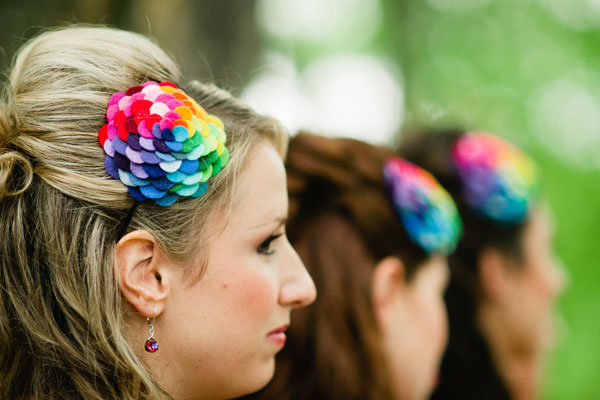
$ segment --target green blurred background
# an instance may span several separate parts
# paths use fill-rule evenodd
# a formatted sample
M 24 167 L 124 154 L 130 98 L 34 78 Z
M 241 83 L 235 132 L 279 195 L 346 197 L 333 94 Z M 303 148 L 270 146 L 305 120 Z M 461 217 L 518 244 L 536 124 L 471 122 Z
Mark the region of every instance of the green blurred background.
M 556 250 L 571 280 L 559 304 L 562 321 L 559 342 L 545 377 L 544 399 L 600 399 L 600 347 L 597 343 L 600 332 L 596 311 L 600 306 L 600 273 L 595 262 L 600 208 L 600 104 L 600 2 L 596 0 L 237 0 L 225 1 L 158 0 L 0 1 L 0 67 L 6 71 L 17 46 L 46 26 L 75 22 L 103 23 L 151 35 L 179 61 L 187 78 L 214 81 L 240 95 L 259 110 L 279 117 L 289 129 L 307 128 L 326 133 L 352 136 L 379 143 L 399 143 L 401 131 L 417 127 L 455 125 L 488 130 L 509 138 L 533 154 L 544 170 L 546 193 L 557 218 Z

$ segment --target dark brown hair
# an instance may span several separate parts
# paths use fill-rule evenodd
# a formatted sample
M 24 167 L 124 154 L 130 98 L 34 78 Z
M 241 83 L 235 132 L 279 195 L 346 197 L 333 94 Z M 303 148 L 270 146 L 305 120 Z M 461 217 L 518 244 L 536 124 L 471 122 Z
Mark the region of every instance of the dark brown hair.
M 296 312 L 288 334 L 288 344 L 278 356 L 274 381 L 260 393 L 246 397 L 254 399 L 367 399 L 371 400 L 390 399 L 393 395 L 373 308 L 371 290 L 371 275 L 376 262 L 388 256 L 397 256 L 404 262 L 408 280 L 428 257 L 426 253 L 411 242 L 393 208 L 383 181 L 383 163 L 394 154 L 389 148 L 378 147 L 350 139 L 332 139 L 301 133 L 290 141 L 287 164 L 290 205 L 289 237 L 315 281 L 319 295 L 314 305 Z
M 439 384 L 431 399 L 468 399 L 505 400 L 509 399 L 509 394 L 494 365 L 487 342 L 477 325 L 476 316 L 480 296 L 477 265 L 480 252 L 487 248 L 495 248 L 519 263 L 523 262 L 522 234 L 527 221 L 512 226 L 502 225 L 476 215 L 463 199 L 461 181 L 451 162 L 450 153 L 453 143 L 465 132 L 460 130 L 447 130 L 409 135 L 405 140 L 399 153 L 408 160 L 418 164 L 432 173 L 454 198 L 463 222 L 464 235 L 455 252 L 448 259 L 451 277 L 445 296 L 449 319 L 449 338 L 448 347 L 442 361 Z

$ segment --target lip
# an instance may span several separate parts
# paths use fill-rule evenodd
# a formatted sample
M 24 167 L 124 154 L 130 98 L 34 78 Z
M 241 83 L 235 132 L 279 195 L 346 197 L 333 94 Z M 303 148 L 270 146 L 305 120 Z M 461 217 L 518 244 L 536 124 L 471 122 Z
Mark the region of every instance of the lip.
M 266 335 L 267 339 L 278 347 L 283 347 L 285 344 L 287 336 L 286 335 L 285 331 L 288 329 L 289 325 L 288 323 L 285 324 L 271 331 Z

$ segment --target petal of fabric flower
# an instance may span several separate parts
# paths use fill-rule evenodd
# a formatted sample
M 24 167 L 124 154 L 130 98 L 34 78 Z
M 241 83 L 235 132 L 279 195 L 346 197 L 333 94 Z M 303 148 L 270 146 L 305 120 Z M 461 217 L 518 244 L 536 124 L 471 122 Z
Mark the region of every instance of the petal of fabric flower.
M 143 168 L 146 173 L 151 177 L 154 178 L 159 178 L 166 175 L 168 174 L 157 164 L 153 165 L 154 164 L 143 164 Z
M 167 192 L 158 189 L 154 186 L 152 185 L 148 185 L 146 186 L 140 187 L 140 190 L 143 195 L 150 199 L 157 199 L 161 198 L 165 196 Z
M 140 136 L 136 134 L 130 134 L 128 137 L 127 145 L 134 150 L 138 151 L 141 150 L 140 140 Z
M 144 151 L 146 150 L 141 150 L 141 155 L 144 162 L 151 164 L 158 164 L 163 161 L 162 160 L 152 152 Z
M 128 146 L 126 149 L 126 155 L 130 161 L 131 161 L 138 164 L 142 164 L 144 161 L 142 158 L 141 151 L 137 151 Z
M 176 183 L 180 183 L 184 181 L 187 177 L 188 175 L 183 173 L 179 171 L 177 171 L 170 173 L 166 174 L 168 180 L 169 179 L 171 182 Z
M 167 105 L 163 103 L 157 102 L 158 103 L 154 103 L 150 109 L 150 113 L 152 114 L 156 114 L 162 116 L 163 116 L 168 112 L 170 111 Z
M 168 153 L 164 153 L 157 151 L 153 152 L 160 158 L 164 161 L 170 162 L 173 161 L 178 160 L 172 154 Z
M 182 161 L 178 160 L 170 162 L 168 162 L 164 161 L 159 164 L 162 169 L 168 173 L 174 172 L 178 170 L 182 164 Z
M 198 184 L 194 185 L 190 185 L 188 186 L 186 185 L 177 190 L 176 189 L 176 193 L 182 196 L 190 196 L 196 192 L 199 188 Z
M 153 141 L 154 140 L 149 138 L 143 137 L 141 137 L 140 140 L 140 144 L 141 148 L 147 151 L 155 151 L 156 149 L 154 146 Z
M 162 190 L 167 190 L 174 186 L 174 183 L 170 181 L 165 177 L 160 177 L 162 178 L 154 178 L 150 180 L 151 184 L 155 186 L 157 189 Z
M 130 195 L 134 198 L 134 200 L 141 202 L 148 200 L 148 198 L 142 194 L 139 188 L 140 187 L 128 187 Z
M 148 173 L 144 170 L 143 165 L 143 164 L 130 163 L 130 167 L 131 173 L 135 175 L 137 178 L 142 179 L 148 179 L 149 177 Z
M 125 185 L 130 186 L 145 186 L 150 184 L 150 182 L 149 181 L 140 179 L 136 177 L 130 172 L 124 171 L 120 169 L 118 170 L 119 174 L 119 178 Z
M 183 147 L 182 143 L 175 141 L 170 141 L 166 140 L 165 139 L 164 144 L 172 150 L 170 151 L 177 152 L 181 151 Z
M 179 167 L 179 171 L 180 171 L 188 175 L 191 174 L 196 173 L 194 172 L 198 171 L 199 166 L 199 162 L 196 160 L 182 160 L 181 166 Z
M 156 204 L 160 206 L 169 206 L 175 203 L 179 196 L 177 194 L 173 193 L 166 193 L 164 197 L 161 198 L 156 200 Z
M 113 142 L 109 140 L 106 140 L 104 144 L 103 148 L 106 154 L 111 157 L 115 157 L 114 156 L 115 151 L 113 146 Z
M 172 132 L 175 140 L 179 142 L 184 142 L 189 137 L 189 133 L 188 129 L 180 125 L 178 125 L 173 127 Z
M 156 139 L 154 139 L 153 144 L 157 152 L 158 151 L 159 151 L 163 153 L 169 153 L 173 150 L 166 145 L 165 145 L 164 141 Z
M 113 158 L 107 155 L 105 158 L 105 169 L 108 174 L 113 178 L 115 179 L 119 179 L 118 169 L 115 163 Z
M 191 195 L 189 196 L 196 198 L 202 196 L 206 191 L 208 187 L 208 184 L 205 182 L 198 185 L 198 189 Z

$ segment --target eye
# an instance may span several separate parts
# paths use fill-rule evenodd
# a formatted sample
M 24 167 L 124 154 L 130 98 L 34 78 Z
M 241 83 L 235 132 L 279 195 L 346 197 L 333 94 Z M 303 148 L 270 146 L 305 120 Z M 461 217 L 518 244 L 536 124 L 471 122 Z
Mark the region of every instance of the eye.
M 273 234 L 271 235 L 264 241 L 258 246 L 257 251 L 259 254 L 270 255 L 274 253 L 274 251 L 271 247 L 272 242 L 279 238 L 279 237 L 283 236 L 283 232 L 278 234 Z

